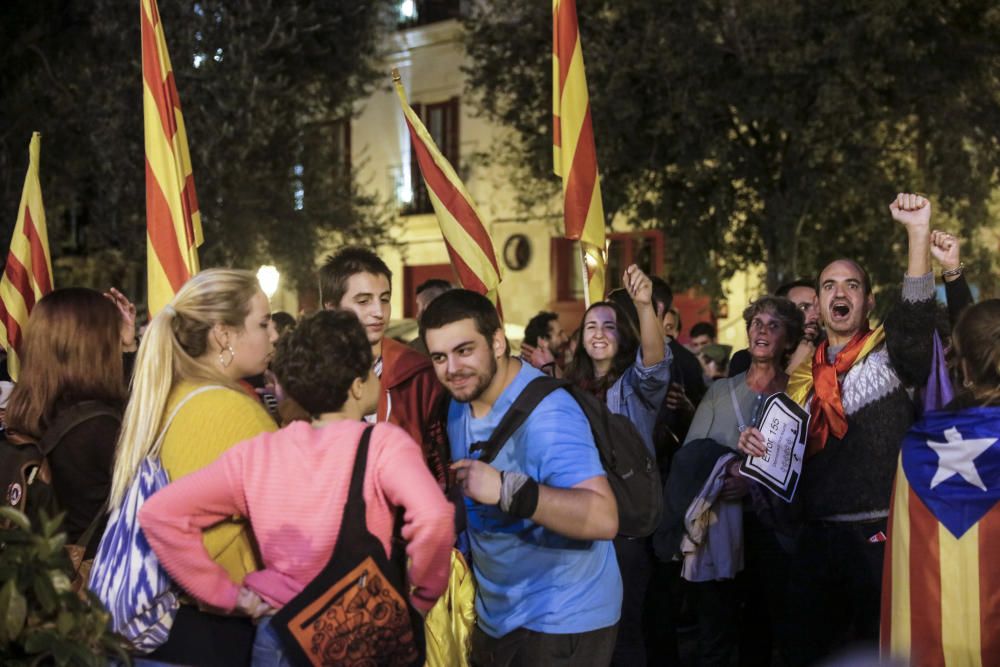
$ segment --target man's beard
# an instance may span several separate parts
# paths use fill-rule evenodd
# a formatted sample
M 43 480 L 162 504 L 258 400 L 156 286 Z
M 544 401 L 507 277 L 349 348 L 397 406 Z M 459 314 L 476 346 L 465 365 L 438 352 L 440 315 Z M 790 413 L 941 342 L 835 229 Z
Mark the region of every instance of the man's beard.
M 470 387 L 463 388 L 462 393 L 456 393 L 446 386 L 455 400 L 461 403 L 468 403 L 477 400 L 485 391 L 489 386 L 496 374 L 498 367 L 496 358 L 490 356 L 490 367 L 487 373 L 476 372 L 475 376 L 475 383 Z

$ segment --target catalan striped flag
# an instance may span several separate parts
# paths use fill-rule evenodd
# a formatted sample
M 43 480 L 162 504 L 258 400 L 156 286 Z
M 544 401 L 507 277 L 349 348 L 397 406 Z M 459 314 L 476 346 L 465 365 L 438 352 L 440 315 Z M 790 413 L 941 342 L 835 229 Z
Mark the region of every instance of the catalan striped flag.
M 141 23 L 146 175 L 148 306 L 151 317 L 168 303 L 179 288 L 199 270 L 197 247 L 203 242 L 201 219 L 196 196 L 186 133 L 163 27 L 155 0 L 141 0 Z
M 8 353 L 8 370 L 12 379 L 17 380 L 20 364 L 19 354 L 21 350 L 24 329 L 31 311 L 37 301 L 53 289 L 52 270 L 46 223 L 39 177 L 40 133 L 34 132 L 29 145 L 29 162 L 16 222 L 3 275 L 0 279 L 0 342 Z
M 591 114 L 575 0 L 553 0 L 553 153 L 555 174 L 562 177 L 563 187 L 565 234 L 566 238 L 580 241 L 588 273 L 588 303 L 603 300 L 604 294 L 605 254 L 605 224 Z
M 408 103 L 398 72 L 394 68 L 392 75 L 424 182 L 441 229 L 450 259 L 463 288 L 485 295 L 500 309 L 498 287 L 502 277 L 491 238 L 482 222 L 475 203 L 451 165 L 439 150 L 427 129 Z
M 961 666 L 992 667 L 1000 664 L 1000 466 L 1000 407 L 970 408 L 959 412 L 929 411 L 908 433 L 903 442 L 893 495 L 883 578 L 881 635 L 883 654 L 907 660 L 915 667 Z

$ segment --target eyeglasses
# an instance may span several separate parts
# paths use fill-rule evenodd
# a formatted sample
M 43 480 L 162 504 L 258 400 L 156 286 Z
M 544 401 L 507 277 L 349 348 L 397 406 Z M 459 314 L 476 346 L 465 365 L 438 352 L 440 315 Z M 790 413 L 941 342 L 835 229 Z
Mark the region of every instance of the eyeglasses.
M 749 329 L 753 331 L 762 331 L 766 330 L 772 332 L 777 332 L 784 329 L 784 325 L 780 321 L 772 320 L 765 324 L 762 320 L 755 319 L 750 322 Z

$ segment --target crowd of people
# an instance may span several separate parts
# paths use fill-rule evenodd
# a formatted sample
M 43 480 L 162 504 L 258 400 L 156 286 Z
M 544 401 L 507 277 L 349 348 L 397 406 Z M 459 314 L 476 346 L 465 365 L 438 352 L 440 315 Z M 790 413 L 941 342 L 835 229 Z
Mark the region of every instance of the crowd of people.
M 907 233 L 907 265 L 901 288 L 878 294 L 891 302 L 877 328 L 870 325 L 876 298 L 867 271 L 851 259 L 839 259 L 750 303 L 745 310 L 746 348 L 729 355 L 709 322 L 684 328 L 667 282 L 629 265 L 619 288 L 588 308 L 571 334 L 555 313 L 542 312 L 528 322 L 519 355 L 514 355 L 495 305 L 480 294 L 434 280 L 417 289 L 419 338 L 408 345 L 389 337 L 392 272 L 373 250 L 351 246 L 326 259 L 319 272 L 321 311 L 298 319 L 274 312 L 251 272 L 210 268 L 194 276 L 136 338 L 135 308 L 122 293 L 58 289 L 37 302 L 26 330 L 21 374 L 5 408 L 4 426 L 10 442 L 36 442 L 58 431 L 58 442 L 47 455 L 55 504 L 65 510 L 67 539 L 95 559 L 92 580 L 135 577 L 143 601 L 110 608 L 116 628 L 132 641 L 137 665 L 265 665 L 312 664 L 420 664 L 436 634 L 422 624 L 442 596 L 452 604 L 458 561 L 472 565 L 475 616 L 451 663 L 484 666 L 545 665 L 816 665 L 854 647 L 866 664 L 877 664 L 880 623 L 888 624 L 883 588 L 892 495 L 902 443 L 926 409 L 944 420 L 1000 403 L 1000 300 L 973 303 L 954 236 L 931 229 L 931 203 L 920 195 L 899 194 L 889 211 Z M 663 482 L 660 526 L 650 535 L 621 535 L 618 503 L 584 408 L 567 389 L 556 389 L 538 401 L 491 458 L 482 461 L 482 448 L 529 385 L 547 375 L 578 388 L 630 423 Z M 768 444 L 758 421 L 764 399 L 783 392 L 809 413 L 804 460 L 793 500 L 785 503 L 740 470 L 745 458 L 766 456 Z M 121 552 L 126 531 L 134 530 L 174 595 L 145 627 L 159 592 Z M 957 396 L 948 404 L 930 405 L 921 390 L 935 370 L 935 341 L 947 347 Z M 948 317 L 938 317 L 932 257 L 944 278 Z M 148 469 L 165 473 L 162 489 L 144 487 Z M 981 646 L 956 647 L 972 656 L 1000 639 L 983 636 Z M 909 605 L 942 604 L 913 592 Z M 897 642 L 888 648 L 925 665 Z

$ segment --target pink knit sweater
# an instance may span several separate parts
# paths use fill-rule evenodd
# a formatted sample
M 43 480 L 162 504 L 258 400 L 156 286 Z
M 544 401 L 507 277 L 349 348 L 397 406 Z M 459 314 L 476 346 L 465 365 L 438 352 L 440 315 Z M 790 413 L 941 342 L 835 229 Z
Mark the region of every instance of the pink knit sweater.
M 195 598 L 227 612 L 234 607 L 239 587 L 207 553 L 202 542 L 202 530 L 233 515 L 248 516 L 261 554 L 263 568 L 246 576 L 244 584 L 274 607 L 281 607 L 302 590 L 330 560 L 342 521 L 356 451 L 365 423 L 344 420 L 319 428 L 298 421 L 275 433 L 264 433 L 230 449 L 211 465 L 174 482 L 149 499 L 139 513 L 140 525 L 166 571 Z M 404 507 L 403 536 L 407 544 L 412 605 L 427 611 L 447 587 L 451 547 L 454 541 L 453 512 L 425 464 L 420 447 L 401 428 L 385 423 L 375 426 L 370 443 L 364 487 L 367 528 L 390 554 L 394 508 Z

